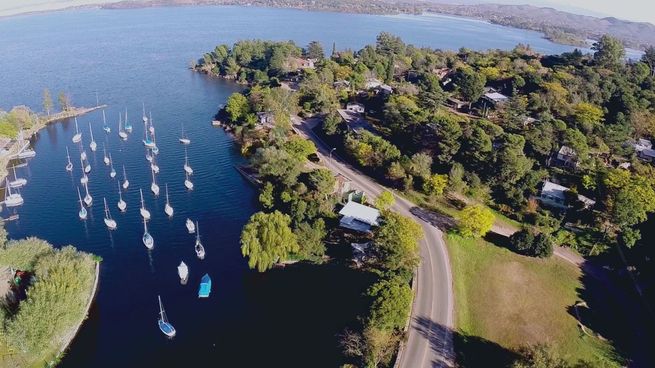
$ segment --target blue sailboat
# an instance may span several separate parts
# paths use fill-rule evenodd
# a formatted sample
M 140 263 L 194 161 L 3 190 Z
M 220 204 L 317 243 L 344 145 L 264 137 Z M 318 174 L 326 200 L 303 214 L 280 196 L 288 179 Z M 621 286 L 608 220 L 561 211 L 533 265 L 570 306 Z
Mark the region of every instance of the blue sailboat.
M 167 336 L 172 338 L 176 335 L 176 331 L 174 327 L 168 322 L 166 314 L 162 304 L 160 296 L 158 295 L 159 304 L 160 310 L 160 317 L 158 321 L 158 325 L 161 331 Z
M 102 111 L 103 117 L 103 124 L 102 128 L 106 133 L 110 133 L 111 132 L 111 128 L 108 126 L 106 122 L 105 112 L 104 110 Z
M 211 280 L 210 275 L 206 274 L 202 277 L 198 293 L 198 297 L 201 298 L 208 298 L 211 292 Z
M 124 128 L 128 133 L 132 132 L 132 128 L 133 129 L 131 124 L 128 120 L 127 113 L 127 109 L 126 107 L 125 116 L 125 121 Z

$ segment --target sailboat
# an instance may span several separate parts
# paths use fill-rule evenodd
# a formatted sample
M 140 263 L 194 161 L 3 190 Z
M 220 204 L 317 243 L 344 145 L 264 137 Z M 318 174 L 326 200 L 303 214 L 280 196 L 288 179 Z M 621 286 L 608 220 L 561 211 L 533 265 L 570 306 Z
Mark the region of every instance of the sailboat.
M 95 152 L 97 148 L 97 144 L 94 139 L 92 130 L 91 125 L 89 122 L 89 129 L 90 133 L 91 141 L 89 145 L 90 148 L 92 152 Z
M 67 156 L 67 160 L 68 162 L 65 168 L 67 169 L 65 170 L 71 172 L 73 169 L 73 165 L 70 158 L 68 147 L 66 147 Z
M 180 278 L 181 284 L 184 285 L 186 284 L 188 280 L 188 276 L 189 272 L 188 267 L 182 260 L 181 263 L 177 266 L 178 272 L 178 274 Z
M 193 170 L 189 164 L 188 161 L 188 157 L 186 149 L 185 150 L 185 162 L 183 167 L 185 172 L 189 175 L 193 175 Z
M 133 132 L 132 131 L 132 125 L 129 123 L 128 118 L 127 109 L 126 107 L 125 114 L 125 120 L 124 124 L 125 130 L 129 133 Z
M 118 134 L 121 139 L 123 140 L 127 140 L 128 136 L 126 132 L 122 129 L 122 113 L 121 115 L 119 111 L 119 122 L 118 126 L 119 132 Z
M 81 159 L 83 160 L 87 160 L 88 157 L 86 152 L 87 151 L 83 150 L 82 151 L 80 154 Z
M 160 169 L 158 165 L 156 163 L 156 159 L 155 161 L 154 156 L 151 161 L 151 169 L 155 174 L 159 173 Z
M 24 202 L 24 200 L 20 193 L 16 192 L 17 193 L 11 193 L 11 188 L 7 179 L 6 180 L 6 187 L 5 198 L 4 202 L 6 207 L 14 207 L 22 205 Z
M 144 226 L 144 233 L 142 239 L 143 242 L 147 249 L 153 249 L 154 245 L 154 240 L 152 236 L 150 234 L 147 229 L 147 223 L 145 219 L 143 220 Z
M 174 213 L 174 209 L 173 208 L 170 204 L 169 199 L 168 187 L 166 183 L 165 187 L 166 195 L 166 202 L 164 212 L 170 217 L 172 217 Z
M 195 225 L 193 221 L 189 218 L 187 218 L 186 221 L 186 227 L 189 233 L 191 234 L 195 233 Z
M 106 150 L 106 146 L 107 145 L 103 144 L 103 161 L 105 165 L 109 166 L 111 161 L 107 154 Z
M 185 179 L 184 183 L 185 187 L 189 190 L 193 190 L 194 186 L 194 184 L 190 181 L 187 173 L 185 173 Z
M 200 240 L 199 227 L 198 223 L 196 221 L 196 235 L 195 250 L 197 257 L 201 260 L 203 260 L 205 256 L 205 250 Z
M 106 122 L 105 112 L 103 109 L 102 113 L 103 117 L 103 129 L 106 133 L 110 133 L 111 132 L 111 128 L 108 126 Z
M 150 134 L 154 136 L 155 132 L 155 130 L 152 117 L 151 111 L 150 110 L 149 117 L 149 126 L 148 130 L 150 133 Z
M 143 122 L 147 124 L 148 119 L 145 112 L 145 105 L 142 101 L 143 110 L 142 114 L 142 118 Z
M 191 143 L 190 139 L 187 137 L 184 131 L 184 125 L 182 125 L 182 134 L 180 138 L 179 137 L 179 142 L 183 144 L 187 145 Z
M 106 198 L 103 198 L 104 205 L 105 215 L 104 221 L 109 230 L 114 230 L 117 228 L 117 224 L 115 220 L 111 218 L 111 214 L 109 208 L 107 204 Z
M 160 191 L 160 189 L 156 182 L 155 174 L 154 171 L 151 170 L 152 175 L 152 179 L 151 190 L 155 196 L 158 196 Z
M 120 185 L 121 184 L 117 183 L 118 186 L 119 200 L 117 204 L 117 206 L 121 212 L 125 212 L 126 208 L 126 202 L 122 199 L 122 195 Z
M 160 317 L 158 321 L 158 325 L 161 331 L 167 336 L 171 338 L 175 336 L 176 335 L 176 331 L 174 327 L 168 322 L 167 317 L 162 304 L 160 296 L 158 295 L 159 304 L 160 310 Z
M 208 298 L 211 292 L 211 288 L 212 284 L 210 276 L 206 274 L 202 277 L 201 282 L 199 287 L 198 296 L 200 298 Z
M 25 178 L 21 178 L 17 177 L 16 168 L 17 167 L 13 166 L 14 180 L 10 182 L 9 183 L 10 187 L 13 188 L 18 188 L 23 186 L 27 184 L 27 180 Z
M 145 132 L 144 130 L 145 137 L 143 141 L 144 146 L 148 148 L 152 148 L 155 146 L 154 142 L 151 138 L 149 133 L 148 124 L 148 120 L 145 116 L 145 113 L 144 116 L 144 122 Z
M 75 130 L 76 132 L 72 138 L 72 142 L 74 143 L 78 143 L 80 142 L 82 137 L 82 133 L 79 130 L 78 123 L 76 117 L 74 118 L 75 124 Z
M 89 162 L 88 163 L 88 159 L 85 166 L 83 162 L 83 166 L 84 168 L 83 170 L 85 174 L 87 174 L 91 172 L 91 166 Z
M 116 176 L 116 171 L 113 166 L 113 160 L 111 154 L 112 153 L 109 153 L 110 165 L 111 168 L 110 173 L 110 177 L 113 178 Z
M 126 172 L 124 164 L 123 167 L 123 172 L 124 180 L 122 186 L 124 190 L 128 189 L 129 185 L 129 181 L 126 176 Z
M 141 204 L 140 213 L 144 220 L 149 220 L 150 218 L 150 212 L 145 208 L 143 196 L 141 188 L 140 190 L 139 188 L 141 200 Z
M 85 184 L 88 183 L 89 179 L 86 173 L 83 172 L 83 176 L 80 178 L 80 182 L 81 184 Z
M 80 192 L 79 187 L 77 187 L 78 198 L 80 206 L 80 211 L 79 209 L 78 215 L 81 220 L 86 220 L 88 215 L 88 213 L 86 209 L 83 204 Z
M 88 182 L 84 184 L 86 194 L 84 198 L 84 203 L 89 207 L 91 206 L 93 202 L 93 198 L 92 197 L 89 193 L 88 188 Z
M 152 163 L 153 159 L 153 155 L 149 152 L 151 151 L 147 151 L 145 157 L 148 162 Z

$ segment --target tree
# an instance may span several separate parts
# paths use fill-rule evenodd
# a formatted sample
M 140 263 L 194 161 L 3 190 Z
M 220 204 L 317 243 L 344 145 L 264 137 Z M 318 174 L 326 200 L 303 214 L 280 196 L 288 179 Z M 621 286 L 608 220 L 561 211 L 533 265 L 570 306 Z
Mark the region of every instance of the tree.
M 520 351 L 521 356 L 517 361 L 512 364 L 511 368 L 574 368 L 567 363 L 564 359 L 555 354 L 553 350 L 548 346 L 539 344 L 540 345 L 522 348 Z
M 53 103 L 51 95 L 49 90 L 48 89 L 44 89 L 43 94 L 43 106 L 46 113 L 49 117 L 51 111 L 53 107 Z
M 296 183 L 297 178 L 301 171 L 303 162 L 291 155 L 287 151 L 272 147 L 258 148 L 251 161 L 254 166 L 258 169 L 259 174 L 265 177 L 271 177 L 284 184 L 290 186 Z
M 655 46 L 649 45 L 645 50 L 643 55 L 642 56 L 641 61 L 648 65 L 650 69 L 651 76 L 655 77 Z
M 295 159 L 301 162 L 305 162 L 309 155 L 316 152 L 316 148 L 314 144 L 311 140 L 306 139 L 296 135 L 294 135 L 287 140 L 281 147 Z
M 409 172 L 413 175 L 424 179 L 429 177 L 431 173 L 432 158 L 428 153 L 420 152 L 422 153 L 417 153 L 412 156 L 409 166 Z
M 494 177 L 496 184 L 506 191 L 516 184 L 520 180 L 531 170 L 533 162 L 525 156 L 524 150 L 525 140 L 522 135 L 512 134 L 504 134 L 502 140 L 502 145 L 496 156 L 496 172 Z
M 69 96 L 65 93 L 66 92 L 61 91 L 58 96 L 58 100 L 60 107 L 62 111 L 67 111 L 71 108 L 71 104 Z
M 430 195 L 438 195 L 436 196 L 442 195 L 445 189 L 448 184 L 448 175 L 440 174 L 434 174 L 425 179 L 423 184 L 423 188 L 424 192 Z
M 458 152 L 461 146 L 460 139 L 462 136 L 462 131 L 460 123 L 454 119 L 442 118 L 435 122 L 436 126 L 435 131 L 438 141 L 437 146 L 438 150 L 437 161 L 442 164 L 448 164 Z
M 393 206 L 395 202 L 395 198 L 393 194 L 389 191 L 385 190 L 375 199 L 375 206 L 378 210 L 385 211 L 389 209 Z
M 241 234 L 241 249 L 243 257 L 248 257 L 248 264 L 251 269 L 257 269 L 260 273 L 269 269 L 276 263 L 287 259 L 290 254 L 298 252 L 300 248 L 296 236 L 292 231 L 290 227 L 291 220 L 289 216 L 275 210 L 273 213 L 267 213 L 261 212 L 255 213 L 244 227 Z
M 469 68 L 461 68 L 456 75 L 455 81 L 457 88 L 463 99 L 469 102 L 469 107 L 481 97 L 484 92 L 484 88 L 486 84 L 486 78 L 481 74 Z
M 510 236 L 510 243 L 516 252 L 528 256 L 544 258 L 550 257 L 553 253 L 554 246 L 552 237 L 550 235 L 542 233 L 536 233 L 536 230 L 525 228 Z
M 235 92 L 228 98 L 225 109 L 231 122 L 238 122 L 246 116 L 250 111 L 248 100 L 242 93 Z
M 323 240 L 327 234 L 324 220 L 319 218 L 312 224 L 305 222 L 300 223 L 294 232 L 296 235 L 297 239 L 301 240 L 299 243 L 299 250 L 297 254 L 301 259 L 308 260 L 315 262 L 321 262 L 325 254 L 326 249 Z
M 266 182 L 258 198 L 261 205 L 266 209 L 272 209 L 274 205 L 274 194 L 273 196 L 274 187 L 272 183 L 268 182 Z
M 305 53 L 307 58 L 311 59 L 322 60 L 324 57 L 324 51 L 322 45 L 317 41 L 311 41 L 308 45 Z
M 420 226 L 413 220 L 394 212 L 386 212 L 383 224 L 379 227 L 375 235 L 375 242 L 379 256 L 380 268 L 382 272 L 390 272 L 410 277 L 413 269 L 418 263 L 418 242 L 423 236 L 423 232 Z
M 373 299 L 368 322 L 371 326 L 386 330 L 401 329 L 405 324 L 407 320 L 412 299 L 412 291 L 409 284 L 400 279 L 382 279 L 371 286 L 367 291 L 367 295 Z
M 459 217 L 458 229 L 461 234 L 466 237 L 472 237 L 476 238 L 484 236 L 492 228 L 495 218 L 493 212 L 484 206 L 475 204 L 467 206 L 463 209 Z
M 576 124 L 586 132 L 591 133 L 594 127 L 602 123 L 604 114 L 602 109 L 597 106 L 590 103 L 580 102 L 574 106 L 574 116 Z
M 341 116 L 335 111 L 330 111 L 325 118 L 323 124 L 323 131 L 328 135 L 335 135 L 342 120 Z
M 611 68 L 617 67 L 623 63 L 625 55 L 625 50 L 623 44 L 617 39 L 607 34 L 602 36 L 599 40 L 592 45 L 592 50 L 594 50 L 594 61 L 602 67 Z
M 311 171 L 308 176 L 310 188 L 314 190 L 321 196 L 329 195 L 334 191 L 335 185 L 336 180 L 334 175 L 329 169 L 321 168 Z

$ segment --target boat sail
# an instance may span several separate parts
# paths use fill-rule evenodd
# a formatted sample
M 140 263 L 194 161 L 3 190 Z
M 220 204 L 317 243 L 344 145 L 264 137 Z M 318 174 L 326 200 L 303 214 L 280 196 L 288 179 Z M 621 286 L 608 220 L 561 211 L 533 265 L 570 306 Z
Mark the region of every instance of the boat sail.
M 106 150 L 106 146 L 103 142 L 103 161 L 105 165 L 109 166 L 111 161 L 107 154 Z
M 184 285 L 187 283 L 188 279 L 189 272 L 188 267 L 182 260 L 181 262 L 177 267 L 178 271 L 178 275 L 180 278 L 181 284 Z
M 156 182 L 155 174 L 153 170 L 151 170 L 152 175 L 152 179 L 151 190 L 155 196 L 158 196 L 160 191 L 160 189 Z
M 89 193 L 88 188 L 88 182 L 84 184 L 86 194 L 84 198 L 84 203 L 89 207 L 91 206 L 93 202 L 93 198 L 92 197 Z
M 142 240 L 144 244 L 147 249 L 153 249 L 154 245 L 154 240 L 152 236 L 150 234 L 147 229 L 147 223 L 145 219 L 143 220 L 144 226 L 144 233 L 142 239 Z
M 195 250 L 197 257 L 201 260 L 203 260 L 205 256 L 205 250 L 200 240 L 199 227 L 198 223 L 196 221 L 196 235 Z
M 171 338 L 175 336 L 176 335 L 176 331 L 174 327 L 168 322 L 166 314 L 162 304 L 160 296 L 158 295 L 159 304 L 160 310 L 160 317 L 158 321 L 158 325 L 161 331 L 167 336 Z
M 14 175 L 14 180 L 10 182 L 9 183 L 9 184 L 11 188 L 19 188 L 27 184 L 27 180 L 24 178 L 20 178 L 17 176 L 16 167 L 14 166 L 12 167 Z
M 92 152 L 95 152 L 97 148 L 97 144 L 94 139 L 92 130 L 91 125 L 91 123 L 89 123 L 89 129 L 90 133 L 91 141 L 89 145 L 90 148 Z
M 184 129 L 184 125 L 182 123 L 182 134 L 180 138 L 179 137 L 179 142 L 185 145 L 187 145 L 191 143 L 190 139 L 188 137 L 185 133 Z
M 127 133 L 123 130 L 122 125 L 122 115 L 119 111 L 119 122 L 118 126 L 119 132 L 118 134 L 121 139 L 123 140 L 127 140 L 128 136 Z
M 193 170 L 190 165 L 189 166 L 188 159 L 187 151 L 185 148 L 185 158 L 184 169 L 185 173 L 189 175 L 193 175 Z
M 185 187 L 189 190 L 193 190 L 194 186 L 192 182 L 190 181 L 187 173 L 185 173 L 185 179 L 184 183 Z
M 80 142 L 82 137 L 82 133 L 79 130 L 78 123 L 76 117 L 74 118 L 75 124 L 75 130 L 76 132 L 72 138 L 72 142 L 74 143 L 78 143 Z
M 195 233 L 195 225 L 193 221 L 189 218 L 187 218 L 186 221 L 186 227 L 189 233 L 191 234 Z
M 124 164 L 123 167 L 123 172 L 124 180 L 122 186 L 124 190 L 128 189 L 129 185 L 129 181 L 126 176 L 126 172 Z
M 174 213 L 174 209 L 173 208 L 170 204 L 169 199 L 168 187 L 166 183 L 165 187 L 166 195 L 166 202 L 164 212 L 170 217 L 172 217 Z
M 67 169 L 65 170 L 71 172 L 73 169 L 73 165 L 70 158 L 68 147 L 66 147 L 67 156 L 67 160 L 68 162 L 65 168 Z
M 81 220 L 85 220 L 87 219 L 88 213 L 86 209 L 83 204 L 79 188 L 78 186 L 77 189 L 78 197 L 80 208 L 78 215 Z
M 125 212 L 127 206 L 125 201 L 123 200 L 122 195 L 121 189 L 120 187 L 120 183 L 117 183 L 118 186 L 119 200 L 117 204 L 118 207 L 121 212 Z
M 110 133 L 111 132 L 111 128 L 108 126 L 106 122 L 105 112 L 103 109 L 102 113 L 103 117 L 103 129 L 106 133 Z
M 212 283 L 209 275 L 207 274 L 206 274 L 202 277 L 201 282 L 199 287 L 198 296 L 200 298 L 207 298 L 210 296 Z
M 115 220 L 111 218 L 111 214 L 109 208 L 107 204 L 106 198 L 103 198 L 104 205 L 105 215 L 104 221 L 109 230 L 114 230 L 117 228 L 117 224 Z
M 126 132 L 131 133 L 132 131 L 132 126 L 129 122 L 128 120 L 127 107 L 125 111 L 125 116 L 124 127 Z
M 4 202 L 6 207 L 14 207 L 22 205 L 24 202 L 24 200 L 20 193 L 16 192 L 17 193 L 11 193 L 11 188 L 7 179 L 5 179 L 6 183 L 5 199 Z
M 145 208 L 143 196 L 141 188 L 140 190 L 139 188 L 141 200 L 141 204 L 140 213 L 144 220 L 149 220 L 150 218 L 150 212 Z
M 113 165 L 113 159 L 111 153 L 109 153 L 110 165 L 111 168 L 110 173 L 110 177 L 113 178 L 116 176 L 116 171 Z

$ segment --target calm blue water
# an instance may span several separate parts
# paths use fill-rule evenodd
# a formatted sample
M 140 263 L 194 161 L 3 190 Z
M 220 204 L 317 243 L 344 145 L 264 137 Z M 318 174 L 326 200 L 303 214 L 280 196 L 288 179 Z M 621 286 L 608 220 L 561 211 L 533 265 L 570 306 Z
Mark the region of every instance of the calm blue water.
M 6 225 L 12 239 L 36 235 L 58 246 L 72 244 L 103 257 L 100 291 L 92 313 L 62 364 L 67 367 L 164 366 L 192 365 L 255 366 L 335 366 L 340 363 L 336 335 L 347 325 L 353 323 L 362 306 L 361 296 L 367 277 L 337 264 L 293 267 L 260 275 L 249 271 L 239 251 L 238 238 L 242 225 L 256 209 L 256 192 L 232 168 L 242 159 L 229 136 L 208 124 L 220 105 L 238 86 L 188 71 L 187 64 L 217 44 L 252 38 L 292 40 L 303 46 L 311 40 L 321 40 L 328 51 L 334 41 L 338 48 L 359 48 L 374 41 L 379 31 L 390 31 L 417 45 L 453 49 L 511 48 L 518 42 L 528 43 L 541 52 L 563 52 L 571 48 L 547 42 L 539 34 L 462 19 L 431 16 L 369 16 L 273 9 L 225 7 L 191 7 L 113 11 L 91 10 L 55 13 L 0 19 L 0 109 L 23 104 L 40 111 L 42 89 L 67 90 L 75 105 L 94 105 L 97 91 L 101 102 L 110 105 L 106 112 L 114 132 L 107 136 L 101 129 L 101 114 L 96 112 L 79 119 L 88 153 L 89 122 L 101 149 L 91 156 L 90 190 L 95 199 L 88 222 L 79 221 L 75 187 L 79 184 L 79 148 L 70 141 L 74 128 L 71 121 L 50 125 L 32 142 L 38 154 L 19 174 L 30 182 L 22 191 L 26 204 L 15 211 L 21 219 Z M 149 190 L 150 174 L 141 141 L 144 129 L 140 121 L 142 101 L 153 114 L 160 148 L 158 181 L 163 194 L 155 199 Z M 123 215 L 116 209 L 117 185 L 102 162 L 103 142 L 112 154 L 118 173 L 125 164 L 131 186 L 124 195 L 129 210 Z M 156 241 L 155 249 L 148 253 L 141 242 L 142 225 L 138 211 L 138 188 L 143 187 L 147 205 L 154 217 L 148 225 Z M 197 190 L 188 193 L 183 185 L 183 147 L 177 142 L 182 122 L 191 140 L 188 157 L 196 173 L 192 179 Z M 166 340 L 157 329 L 157 293 L 161 294 L 171 321 L 179 332 L 173 341 Z M 187 216 L 198 220 L 208 257 L 198 262 L 193 251 L 193 237 L 186 233 L 184 222 Z M 126 143 L 117 137 L 118 112 L 127 108 L 135 130 Z M 213 296 L 207 300 L 197 300 L 197 282 L 206 271 L 213 277 Z M 106 196 L 119 230 L 109 233 L 103 224 L 102 198 Z M 175 268 L 182 259 L 189 264 L 191 276 L 188 286 L 179 285 Z M 164 214 L 163 184 L 168 183 L 175 215 L 170 221 Z M 72 175 L 64 170 L 66 145 L 70 148 L 76 166 Z

